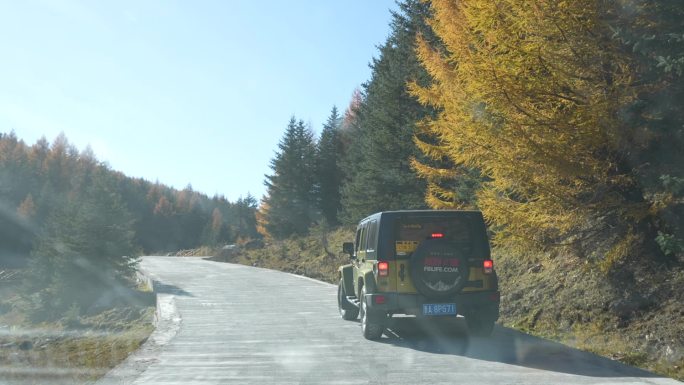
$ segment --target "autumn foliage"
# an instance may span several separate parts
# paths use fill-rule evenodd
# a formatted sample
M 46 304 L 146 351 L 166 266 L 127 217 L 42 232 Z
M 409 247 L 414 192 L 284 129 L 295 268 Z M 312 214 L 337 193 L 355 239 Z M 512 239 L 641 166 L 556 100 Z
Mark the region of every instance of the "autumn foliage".
M 657 234 L 680 232 L 676 221 L 666 221 L 682 203 L 659 181 L 670 176 L 681 182 L 681 156 L 674 152 L 656 163 L 647 157 L 656 148 L 671 151 L 673 142 L 682 145 L 681 126 L 662 127 L 654 108 L 643 107 L 649 96 L 679 87 L 681 73 L 655 71 L 657 62 L 635 53 L 634 45 L 639 37 L 624 38 L 627 26 L 661 22 L 661 34 L 670 26 L 657 15 L 668 10 L 635 1 L 638 9 L 627 15 L 619 2 L 590 1 L 462 0 L 434 0 L 430 23 L 441 44 L 419 37 L 417 54 L 432 78 L 430 86 L 411 85 L 412 92 L 424 104 L 439 109 L 438 117 L 425 119 L 415 141 L 425 155 L 434 161 L 448 159 L 455 166 L 441 168 L 413 159 L 414 169 L 429 182 L 426 202 L 437 208 L 454 206 L 458 198 L 454 191 L 441 187 L 443 181 L 458 178 L 462 168 L 478 169 L 483 181 L 477 193 L 477 204 L 496 230 L 495 242 L 524 250 L 553 250 L 564 245 L 587 257 L 599 258 L 607 267 L 639 247 L 653 243 Z
M 214 246 L 257 237 L 255 216 L 256 200 L 249 195 L 233 203 L 221 196 L 209 197 L 192 189 L 190 185 L 181 190 L 135 178 L 131 178 L 113 170 L 97 159 L 90 149 L 79 151 L 61 134 L 51 144 L 43 138 L 29 146 L 12 134 L 0 134 L 0 247 L 0 269 L 26 267 L 23 284 L 27 298 L 31 299 L 31 312 L 39 318 L 58 318 L 68 309 L 86 311 L 108 293 L 128 284 L 135 266 L 131 258 L 143 253 L 161 253 L 206 245 Z

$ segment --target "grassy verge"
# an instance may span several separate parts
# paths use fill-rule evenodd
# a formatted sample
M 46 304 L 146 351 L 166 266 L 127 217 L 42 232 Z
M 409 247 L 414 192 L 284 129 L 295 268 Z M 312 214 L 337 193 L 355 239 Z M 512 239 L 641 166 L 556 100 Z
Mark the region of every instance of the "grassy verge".
M 16 287 L 3 287 L 0 291 L 2 295 L 0 315 L 0 376 L 5 384 L 85 384 L 100 377 L 123 360 L 143 343 L 153 330 L 154 302 L 123 305 L 82 316 L 70 316 L 53 322 L 31 323 L 22 310 L 24 303 Z
M 212 248 L 207 246 L 202 246 L 202 247 L 195 249 L 180 250 L 174 253 L 172 253 L 172 255 L 177 256 L 209 256 L 213 255 L 216 251 Z
M 656 270 L 638 269 L 630 271 L 629 277 L 623 277 L 617 282 L 591 266 L 573 258 L 523 258 L 507 254 L 502 250 L 498 250 L 498 270 L 502 295 L 502 312 L 500 321 L 503 325 L 561 342 L 565 344 L 680 380 L 684 380 L 684 323 L 682 323 L 684 296 L 680 289 L 684 286 L 684 271 L 680 268 Z
M 578 260 L 570 258 L 524 257 L 508 254 L 503 250 L 494 250 L 502 295 L 502 310 L 499 324 L 553 340 L 676 379 L 684 380 L 684 312 L 681 305 L 684 301 L 684 271 L 680 268 L 633 273 L 627 278 L 613 277 L 611 282 L 602 272 Z M 304 275 L 331 283 L 337 283 L 337 267 L 348 262 L 348 258 L 340 253 L 342 242 L 353 240 L 353 229 L 342 228 L 329 232 L 314 230 L 310 236 L 269 242 L 262 248 L 221 254 L 219 250 L 211 253 L 217 260 L 269 268 Z
M 353 239 L 353 229 L 341 228 L 328 232 L 315 229 L 310 236 L 277 241 L 267 242 L 264 247 L 250 250 L 242 248 L 237 252 L 232 252 L 224 254 L 217 250 L 211 255 L 215 255 L 217 260 L 267 268 L 303 275 L 323 281 L 336 284 L 338 280 L 338 267 L 349 262 L 348 256 L 341 253 L 341 247 L 342 243 Z

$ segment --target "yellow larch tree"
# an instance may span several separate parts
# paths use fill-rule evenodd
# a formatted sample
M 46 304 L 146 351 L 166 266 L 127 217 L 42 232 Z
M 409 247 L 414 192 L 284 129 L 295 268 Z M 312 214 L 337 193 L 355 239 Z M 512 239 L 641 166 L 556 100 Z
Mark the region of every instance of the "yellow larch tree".
M 273 238 L 271 234 L 267 231 L 268 223 L 268 214 L 270 207 L 266 199 L 263 197 L 258 208 L 255 212 L 256 220 L 256 230 L 264 239 L 269 240 Z
M 639 88 L 633 81 L 630 61 L 611 36 L 606 20 L 611 15 L 603 7 L 607 2 L 592 0 L 559 1 L 555 0 L 433 0 L 431 26 L 444 44 L 438 48 L 419 38 L 418 55 L 434 81 L 427 87 L 411 84 L 412 93 L 423 103 L 439 109 L 438 117 L 423 122 L 422 134 L 433 138 L 431 142 L 415 138 L 426 156 L 433 159 L 448 157 L 455 165 L 478 169 L 485 180 L 477 194 L 478 206 L 498 231 L 494 241 L 523 250 L 545 248 L 551 245 L 570 244 L 577 246 L 597 235 L 610 236 L 603 254 L 606 259 L 616 260 L 636 241 L 635 228 L 650 212 L 631 176 L 631 169 L 625 161 L 624 137 L 631 128 L 621 120 L 620 108 L 633 100 Z M 454 170 L 435 168 L 413 161 L 415 170 L 429 182 L 427 203 L 436 208 L 450 207 L 459 198 L 439 187 L 440 180 L 455 177 Z

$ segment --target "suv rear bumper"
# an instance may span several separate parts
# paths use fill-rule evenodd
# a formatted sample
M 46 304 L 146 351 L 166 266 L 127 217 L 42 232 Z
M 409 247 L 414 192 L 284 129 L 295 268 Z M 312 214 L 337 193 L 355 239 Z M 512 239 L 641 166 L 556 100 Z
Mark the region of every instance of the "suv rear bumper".
M 481 314 L 484 313 L 497 319 L 499 315 L 500 291 L 478 291 L 476 292 L 461 293 L 451 297 L 441 298 L 428 298 L 420 294 L 380 293 L 366 294 L 365 298 L 367 306 L 374 311 L 396 314 L 405 314 L 422 315 L 423 304 L 446 303 L 456 303 L 457 314 L 464 315 L 475 313 Z

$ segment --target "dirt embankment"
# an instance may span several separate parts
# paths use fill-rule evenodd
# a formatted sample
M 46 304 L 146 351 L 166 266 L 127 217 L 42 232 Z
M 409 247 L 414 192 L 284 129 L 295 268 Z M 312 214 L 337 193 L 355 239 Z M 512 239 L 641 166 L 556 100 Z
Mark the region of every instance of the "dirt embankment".
M 605 274 L 595 267 L 570 257 L 555 258 L 511 255 L 502 250 L 493 250 L 502 295 L 500 324 L 557 341 L 629 364 L 682 380 L 684 375 L 684 269 L 643 264 L 635 268 L 625 266 L 620 274 Z M 337 283 L 337 267 L 348 262 L 348 257 L 341 253 L 341 243 L 353 240 L 353 229 L 341 228 L 330 232 L 316 231 L 310 236 L 279 241 L 266 242 L 263 247 L 254 249 L 238 248 L 214 252 L 215 260 L 269 268 L 304 275 L 331 283 Z
M 306 276 L 330 283 L 338 283 L 338 267 L 349 262 L 349 257 L 341 252 L 341 246 L 343 242 L 347 242 L 353 239 L 353 229 L 342 228 L 327 232 L 315 230 L 311 236 L 262 243 L 257 247 L 239 247 L 228 249 L 221 249 L 214 251 L 212 260 L 236 263 L 273 269 Z
M 681 267 L 673 268 L 644 264 L 636 268 L 626 268 L 621 274 L 606 274 L 579 260 L 572 258 L 521 258 L 517 256 L 506 255 L 499 250 L 498 267 L 502 297 L 500 323 L 529 333 L 553 339 L 575 347 L 679 379 L 684 379 L 684 291 L 684 271 Z

